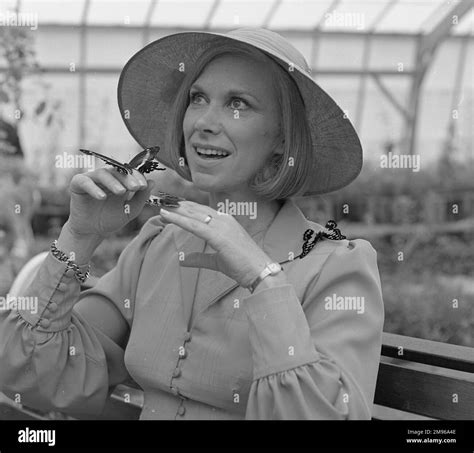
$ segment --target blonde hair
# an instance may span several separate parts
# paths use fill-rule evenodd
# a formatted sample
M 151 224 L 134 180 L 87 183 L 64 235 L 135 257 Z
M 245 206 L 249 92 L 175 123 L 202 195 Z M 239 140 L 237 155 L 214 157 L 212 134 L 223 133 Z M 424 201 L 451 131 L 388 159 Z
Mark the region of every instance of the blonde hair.
M 271 66 L 272 83 L 277 97 L 280 119 L 280 131 L 274 144 L 281 142 L 283 147 L 283 154 L 272 154 L 264 165 L 249 182 L 249 186 L 256 195 L 269 200 L 279 200 L 302 194 L 309 179 L 312 160 L 312 149 L 311 136 L 306 117 L 304 103 L 296 84 L 277 62 L 257 49 L 244 45 L 229 43 L 215 48 L 211 48 L 203 52 L 183 80 L 172 107 L 165 145 L 170 151 L 172 165 L 179 175 L 192 182 L 191 174 L 186 161 L 183 132 L 182 126 L 186 110 L 189 104 L 189 91 L 191 86 L 210 62 L 220 56 L 227 54 L 246 56 Z

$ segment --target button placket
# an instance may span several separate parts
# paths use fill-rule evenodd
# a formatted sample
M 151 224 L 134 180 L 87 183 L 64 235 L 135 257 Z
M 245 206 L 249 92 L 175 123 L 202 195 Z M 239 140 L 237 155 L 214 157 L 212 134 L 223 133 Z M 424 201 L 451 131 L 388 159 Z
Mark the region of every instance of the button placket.
M 55 302 L 51 302 L 47 307 L 48 310 L 53 313 L 57 311 L 58 307 L 58 304 Z
M 172 373 L 170 385 L 170 389 L 172 394 L 180 397 L 181 401 L 177 411 L 177 415 L 184 416 L 186 409 L 184 405 L 184 402 L 187 398 L 181 395 L 175 381 L 181 377 L 182 371 L 180 366 L 182 360 L 186 359 L 187 355 L 186 344 L 190 341 L 192 336 L 190 331 L 186 331 L 183 339 L 183 343 L 178 349 L 178 356 L 176 366 Z
M 45 318 L 44 318 L 40 320 L 40 326 L 43 328 L 47 329 L 51 325 L 51 321 L 49 319 Z
M 183 416 L 185 415 L 186 411 L 186 407 L 184 406 L 184 402 L 182 399 L 180 406 L 178 408 L 177 414 L 182 417 Z

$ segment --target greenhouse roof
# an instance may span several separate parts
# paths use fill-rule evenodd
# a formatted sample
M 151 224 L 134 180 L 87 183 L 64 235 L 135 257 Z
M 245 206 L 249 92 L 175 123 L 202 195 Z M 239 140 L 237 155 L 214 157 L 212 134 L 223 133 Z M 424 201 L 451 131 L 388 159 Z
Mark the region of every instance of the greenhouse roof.
M 446 20 L 455 5 L 462 0 L 260 0 L 81 0 L 2 0 L 2 14 L 18 9 L 18 13 L 37 15 L 39 23 L 43 26 L 80 26 L 95 27 L 100 26 L 123 27 L 204 29 L 230 29 L 247 26 L 255 26 L 277 30 L 292 30 L 328 32 L 347 32 L 384 34 L 389 33 L 415 35 L 430 33 L 442 20 Z M 474 10 L 472 9 L 458 19 L 453 17 L 453 24 L 450 33 L 456 35 L 474 35 Z

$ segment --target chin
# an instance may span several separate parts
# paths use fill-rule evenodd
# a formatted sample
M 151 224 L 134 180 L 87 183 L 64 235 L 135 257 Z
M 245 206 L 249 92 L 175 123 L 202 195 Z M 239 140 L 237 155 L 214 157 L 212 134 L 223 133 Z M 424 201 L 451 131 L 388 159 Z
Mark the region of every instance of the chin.
M 221 184 L 213 177 L 209 175 L 203 175 L 200 174 L 196 175 L 192 175 L 192 181 L 195 187 L 203 191 L 209 192 L 213 192 L 221 190 Z

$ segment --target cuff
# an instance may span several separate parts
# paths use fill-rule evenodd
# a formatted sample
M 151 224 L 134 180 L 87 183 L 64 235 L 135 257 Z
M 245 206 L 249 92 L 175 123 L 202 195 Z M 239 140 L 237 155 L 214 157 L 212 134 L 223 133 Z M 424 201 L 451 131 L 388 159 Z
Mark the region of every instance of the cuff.
M 16 297 L 16 309 L 19 315 L 31 326 L 39 331 L 48 332 L 56 332 L 66 329 L 70 323 L 72 311 L 80 291 L 80 283 L 75 277 L 74 270 L 67 268 L 66 263 L 59 261 L 49 253 L 39 268 L 37 276 L 30 285 L 23 293 L 23 296 Z M 84 272 L 89 267 L 85 265 L 80 267 Z
M 300 302 L 291 283 L 282 285 L 258 291 L 245 299 L 245 308 L 249 321 L 249 333 L 253 356 L 254 372 L 254 380 L 265 376 L 295 368 L 302 365 L 318 361 L 320 357 L 315 348 L 312 340 L 308 323 Z

